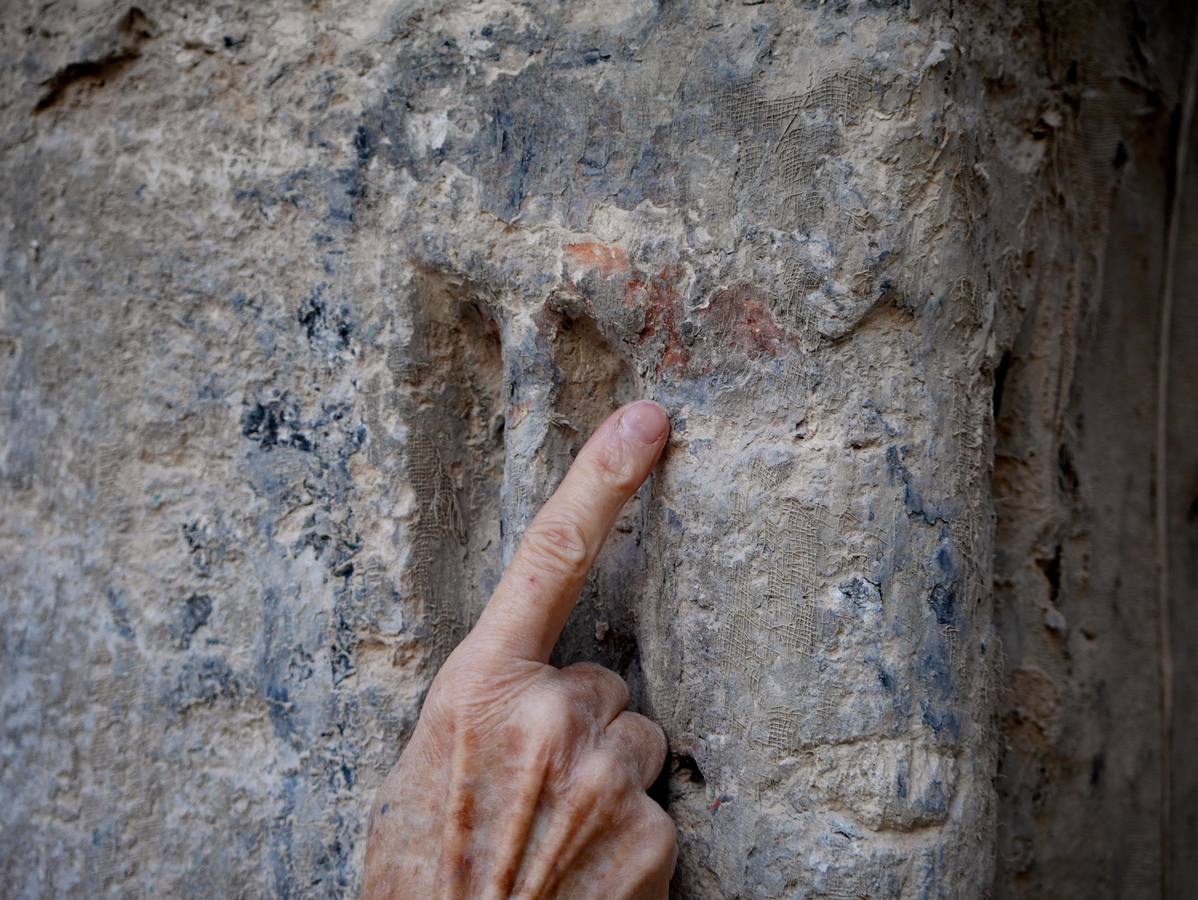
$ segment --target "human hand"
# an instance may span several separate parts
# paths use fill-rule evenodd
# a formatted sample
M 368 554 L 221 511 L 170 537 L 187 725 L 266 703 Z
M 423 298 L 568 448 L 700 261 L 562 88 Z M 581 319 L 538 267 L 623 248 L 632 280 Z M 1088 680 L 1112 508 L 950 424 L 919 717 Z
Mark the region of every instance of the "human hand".
M 642 401 L 623 407 L 607 419 L 584 446 L 559 487 L 526 530 L 511 563 L 473 630 L 449 657 L 432 683 L 412 738 L 378 792 L 372 813 L 366 852 L 364 898 L 664 898 L 676 858 L 676 832 L 670 817 L 645 792 L 661 769 L 668 747 L 661 727 L 626 708 L 630 693 L 620 676 L 593 663 L 554 668 L 547 661 L 592 564 L 623 505 L 644 481 L 665 445 L 670 423 L 661 407 Z

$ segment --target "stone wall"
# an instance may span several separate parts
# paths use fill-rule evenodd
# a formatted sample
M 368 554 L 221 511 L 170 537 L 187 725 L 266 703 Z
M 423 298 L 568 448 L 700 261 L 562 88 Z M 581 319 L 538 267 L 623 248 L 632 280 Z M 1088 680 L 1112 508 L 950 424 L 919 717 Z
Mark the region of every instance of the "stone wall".
M 648 395 L 671 410 L 674 432 L 662 466 L 621 519 L 558 650 L 559 660 L 597 659 L 629 678 L 637 707 L 666 727 L 672 755 L 656 793 L 680 825 L 679 897 L 1149 896 L 1158 893 L 1171 844 L 1173 896 L 1183 896 L 1198 803 L 1183 751 L 1196 726 L 1188 656 L 1195 569 L 1192 279 L 1194 191 L 1182 129 L 1192 13 L 1166 3 L 510 2 L 11 2 L 0 20 L 0 274 L 0 614 L 0 872 L 13 896 L 343 896 L 357 890 L 368 801 L 408 736 L 435 668 L 473 621 L 525 526 L 591 428 L 617 403 Z M 1161 343 L 1170 295 L 1174 338 Z

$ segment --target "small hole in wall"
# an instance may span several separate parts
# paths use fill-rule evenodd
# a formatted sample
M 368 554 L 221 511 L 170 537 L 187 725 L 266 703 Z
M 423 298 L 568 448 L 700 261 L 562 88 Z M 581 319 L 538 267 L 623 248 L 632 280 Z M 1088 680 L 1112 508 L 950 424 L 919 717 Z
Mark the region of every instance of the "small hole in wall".
M 705 789 L 705 779 L 694 757 L 688 754 L 670 753 L 660 774 L 648 791 L 650 797 L 665 809 L 669 808 L 671 801 L 685 793 Z
M 672 754 L 670 761 L 679 779 L 698 785 L 705 785 L 705 778 L 693 756 L 685 754 Z
M 1050 602 L 1054 608 L 1058 605 L 1060 598 L 1062 559 L 1062 550 L 1061 545 L 1057 543 L 1053 557 L 1045 559 L 1037 559 L 1036 563 L 1046 578 L 1050 591 Z

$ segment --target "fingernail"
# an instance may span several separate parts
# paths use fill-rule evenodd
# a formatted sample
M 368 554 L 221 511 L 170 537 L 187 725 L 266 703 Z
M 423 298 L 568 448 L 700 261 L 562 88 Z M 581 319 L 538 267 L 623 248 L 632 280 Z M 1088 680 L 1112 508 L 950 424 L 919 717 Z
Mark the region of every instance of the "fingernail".
M 626 408 L 619 419 L 618 431 L 623 436 L 644 444 L 654 444 L 661 440 L 669 428 L 669 420 L 665 410 L 651 401 L 639 401 Z

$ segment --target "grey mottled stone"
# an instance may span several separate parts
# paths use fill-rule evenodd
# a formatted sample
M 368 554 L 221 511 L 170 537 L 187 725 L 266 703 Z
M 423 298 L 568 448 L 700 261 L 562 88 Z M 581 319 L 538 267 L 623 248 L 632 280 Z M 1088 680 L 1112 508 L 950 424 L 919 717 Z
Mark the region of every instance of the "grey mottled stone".
M 675 429 L 664 463 L 622 518 L 560 645 L 559 660 L 597 659 L 629 678 L 637 706 L 666 727 L 672 758 L 657 793 L 680 825 L 679 897 L 1147 896 L 1160 879 L 1160 715 L 1157 677 L 1104 682 L 1111 665 L 1157 666 L 1159 609 L 1143 599 L 1134 618 L 1069 605 L 1116 595 L 1118 578 L 1155 591 L 1151 554 L 1127 551 L 1099 500 L 1128 478 L 1119 521 L 1149 528 L 1154 500 L 1136 458 L 1152 452 L 1154 324 L 1125 299 L 1143 268 L 1163 269 L 1169 118 L 1180 102 L 1189 12 L 1107 4 L 1089 18 L 1062 4 L 517 2 L 74 3 L 7 3 L 1 30 L 0 143 L 1 611 L 0 870 L 11 895 L 341 896 L 357 889 L 368 800 L 410 733 L 432 673 L 477 614 L 523 529 L 590 429 L 618 402 L 649 395 L 670 409 Z M 1099 412 L 1123 389 L 1103 375 L 1133 364 L 1125 416 Z M 1177 331 L 1193 347 L 1191 314 Z

